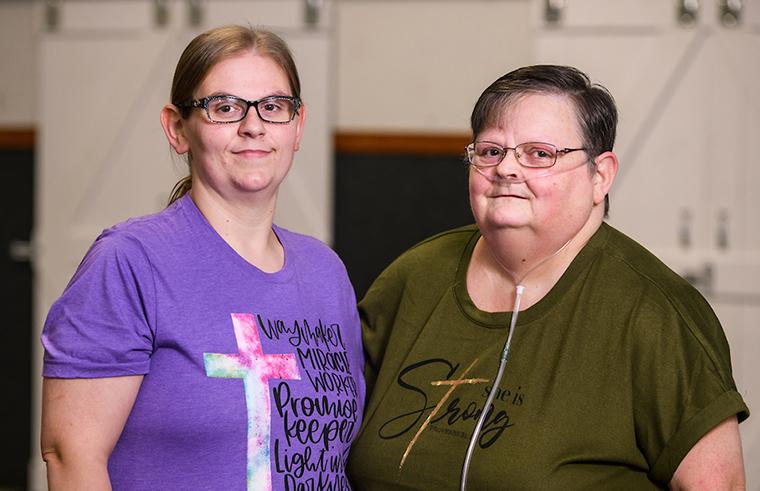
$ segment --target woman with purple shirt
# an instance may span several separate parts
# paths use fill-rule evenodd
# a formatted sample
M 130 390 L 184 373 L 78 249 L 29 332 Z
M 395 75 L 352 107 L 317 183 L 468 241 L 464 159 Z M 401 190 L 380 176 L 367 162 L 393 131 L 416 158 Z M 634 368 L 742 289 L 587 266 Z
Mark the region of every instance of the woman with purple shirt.
M 128 220 L 103 232 L 93 244 L 60 299 L 51 308 L 41 337 L 45 350 L 43 376 L 42 449 L 51 489 L 233 489 L 350 488 L 344 472 L 348 449 L 360 425 L 364 399 L 363 360 L 355 297 L 342 263 L 329 248 L 315 239 L 273 225 L 278 188 L 289 171 L 302 135 L 305 114 L 297 71 L 285 42 L 271 32 L 230 25 L 200 34 L 187 46 L 176 67 L 170 103 L 161 110 L 161 122 L 170 146 L 179 154 L 186 155 L 191 174 L 176 185 L 169 207 L 157 214 Z

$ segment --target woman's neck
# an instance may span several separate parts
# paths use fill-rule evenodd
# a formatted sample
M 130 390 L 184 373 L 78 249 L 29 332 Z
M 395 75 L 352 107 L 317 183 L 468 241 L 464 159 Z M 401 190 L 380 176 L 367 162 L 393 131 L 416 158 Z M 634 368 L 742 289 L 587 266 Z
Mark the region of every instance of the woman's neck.
M 284 263 L 284 251 L 272 228 L 275 209 L 276 195 L 266 199 L 255 199 L 251 197 L 245 200 L 233 201 L 223 198 L 216 193 L 202 187 L 193 187 L 190 192 L 191 198 L 211 226 L 227 244 L 248 262 L 265 272 L 275 272 L 280 270 Z
M 576 256 L 582 249 L 601 224 L 601 220 L 589 220 L 578 232 L 567 237 L 555 238 L 541 238 L 526 232 L 502 231 L 492 233 L 484 232 L 475 247 L 467 274 L 468 291 L 475 305 L 482 310 L 493 312 L 508 311 L 512 308 L 516 285 L 521 284 L 526 288 L 521 303 L 523 310 L 533 305 L 546 295 L 559 280 Z

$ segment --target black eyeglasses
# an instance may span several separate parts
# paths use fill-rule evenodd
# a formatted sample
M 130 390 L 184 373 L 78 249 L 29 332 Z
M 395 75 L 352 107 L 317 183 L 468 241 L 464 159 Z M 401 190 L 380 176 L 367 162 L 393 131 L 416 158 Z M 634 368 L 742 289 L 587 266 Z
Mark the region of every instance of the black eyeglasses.
M 477 141 L 470 144 L 465 148 L 467 155 L 468 162 L 477 167 L 495 167 L 501 163 L 509 150 L 513 150 L 517 161 L 521 166 L 532 168 L 544 168 L 553 166 L 556 162 L 558 155 L 584 150 L 586 148 L 567 148 L 559 149 L 553 144 L 538 142 L 528 142 L 520 144 L 515 147 L 504 147 L 496 143 L 485 141 Z
M 302 104 L 298 97 L 284 96 L 271 96 L 252 101 L 229 95 L 217 95 L 194 100 L 188 105 L 180 107 L 201 108 L 205 110 L 209 121 L 216 123 L 235 123 L 243 120 L 248 113 L 250 107 L 254 107 L 260 119 L 266 122 L 280 124 L 288 123 L 293 120 Z

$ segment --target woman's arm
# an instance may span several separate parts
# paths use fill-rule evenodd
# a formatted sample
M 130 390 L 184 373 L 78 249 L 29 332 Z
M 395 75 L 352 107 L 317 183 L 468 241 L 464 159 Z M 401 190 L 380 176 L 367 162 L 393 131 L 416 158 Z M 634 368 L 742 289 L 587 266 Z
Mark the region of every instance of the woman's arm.
M 47 463 L 48 486 L 51 491 L 66 490 L 96 490 L 111 489 L 107 468 L 108 459 L 121 433 L 136 398 L 143 376 L 118 377 L 91 379 L 61 379 L 47 378 L 43 379 L 41 442 L 42 459 Z
M 741 443 L 736 417 L 730 417 L 705 434 L 691 449 L 678 466 L 669 486 L 672 490 L 744 490 L 746 486 Z

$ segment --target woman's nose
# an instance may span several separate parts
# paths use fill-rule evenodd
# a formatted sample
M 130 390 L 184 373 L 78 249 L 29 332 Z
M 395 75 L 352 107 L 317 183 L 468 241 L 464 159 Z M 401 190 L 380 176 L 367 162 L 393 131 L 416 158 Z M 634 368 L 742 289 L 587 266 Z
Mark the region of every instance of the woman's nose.
M 251 107 L 245 117 L 239 122 L 239 133 L 251 136 L 258 136 L 265 133 L 265 122 L 260 117 L 254 107 Z
M 509 177 L 514 176 L 514 177 L 522 175 L 522 167 L 517 158 L 517 152 L 513 149 L 507 149 L 504 157 L 501 162 L 497 165 L 495 170 L 498 175 L 502 177 Z

